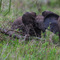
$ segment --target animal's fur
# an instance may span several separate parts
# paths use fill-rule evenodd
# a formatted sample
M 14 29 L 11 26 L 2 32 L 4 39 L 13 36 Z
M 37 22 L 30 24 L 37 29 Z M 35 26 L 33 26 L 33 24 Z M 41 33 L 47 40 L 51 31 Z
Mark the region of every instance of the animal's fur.
M 17 18 L 13 23 L 11 27 L 12 31 L 13 30 L 17 29 L 22 30 L 23 33 L 25 33 L 25 27 L 22 21 L 22 16 L 21 16 Z
M 45 17 L 50 14 L 54 12 L 48 11 L 44 11 L 43 10 L 42 15 Z
M 25 26 L 27 36 L 28 35 L 36 35 L 35 32 L 33 25 L 34 25 L 34 21 L 36 16 L 36 13 L 34 12 L 27 12 L 23 14 L 22 18 L 22 22 L 23 22 Z M 32 33 L 31 34 L 31 32 L 32 32 Z
M 44 23 L 43 24 L 44 18 L 42 15 L 37 15 L 35 19 L 35 27 L 38 29 L 35 29 L 38 34 L 37 35 L 41 37 L 41 31 L 45 32 Z

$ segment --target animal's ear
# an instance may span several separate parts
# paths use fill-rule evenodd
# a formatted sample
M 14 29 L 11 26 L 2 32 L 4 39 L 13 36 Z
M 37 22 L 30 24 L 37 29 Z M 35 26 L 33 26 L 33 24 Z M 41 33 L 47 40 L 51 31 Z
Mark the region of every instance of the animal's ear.
M 31 12 L 31 14 L 35 17 L 36 17 L 36 13 L 35 12 Z
M 34 12 L 30 12 L 30 18 L 35 19 L 36 15 L 36 13 Z

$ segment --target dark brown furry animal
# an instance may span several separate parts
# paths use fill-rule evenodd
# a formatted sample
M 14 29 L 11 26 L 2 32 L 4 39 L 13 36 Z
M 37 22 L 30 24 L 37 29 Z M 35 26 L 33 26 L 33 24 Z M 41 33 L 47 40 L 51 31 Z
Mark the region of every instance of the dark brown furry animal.
M 34 12 L 28 12 L 24 13 L 22 17 L 22 22 L 23 20 L 24 25 L 28 25 L 33 24 L 34 19 L 35 21 L 36 13 Z
M 51 13 L 47 15 L 44 19 L 44 23 L 45 29 L 47 29 L 54 33 L 55 34 L 59 35 L 60 37 L 59 28 L 59 18 L 58 20 L 59 17 L 60 16 L 54 13 Z M 49 26 L 49 30 L 48 28 Z
M 16 29 L 23 30 L 21 31 L 25 33 L 25 27 L 22 21 L 22 16 L 18 17 L 13 23 L 11 29 L 14 30 Z
M 44 11 L 43 10 L 42 15 L 45 17 L 50 14 L 54 12 L 48 11 Z
M 34 22 L 36 15 L 36 13 L 34 12 L 27 12 L 23 14 L 22 18 L 22 22 L 23 22 L 25 26 L 27 36 L 28 35 L 33 35 L 31 36 L 36 35 L 35 32 L 34 28 L 33 25 L 34 27 Z
M 43 29 L 43 25 L 44 17 L 41 15 L 37 15 L 37 17 L 35 19 L 35 23 L 36 27 L 39 27 L 39 29 Z
M 54 13 L 51 13 L 47 15 L 44 19 L 44 25 L 47 30 L 50 25 L 50 31 L 54 31 L 55 34 L 57 30 L 58 30 L 57 28 L 55 32 L 54 28 L 55 29 L 54 27 L 57 27 L 58 23 L 57 22 L 59 17 L 60 16 Z
M 41 31 L 45 32 L 44 23 L 43 24 L 44 18 L 42 15 L 37 15 L 35 19 L 35 27 L 38 29 L 35 29 L 37 33 L 37 35 L 41 37 Z

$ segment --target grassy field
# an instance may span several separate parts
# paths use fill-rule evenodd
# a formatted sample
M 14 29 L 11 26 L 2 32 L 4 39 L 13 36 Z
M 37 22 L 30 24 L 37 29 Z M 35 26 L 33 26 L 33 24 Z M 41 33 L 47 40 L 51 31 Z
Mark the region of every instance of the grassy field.
M 13 38 L 8 36 L 1 33 L 0 34 L 0 60 L 60 60 L 60 46 L 56 46 L 57 43 L 58 45 L 58 41 L 59 39 L 57 35 L 54 35 L 51 39 L 51 34 L 53 33 L 47 30 L 46 34 L 46 38 L 45 39 L 42 32 L 42 38 L 40 39 L 38 39 L 34 37 L 30 38 L 30 40 L 28 42 L 24 41 L 22 42 L 23 39 L 22 38 L 18 39 L 13 39 Z M 20 13 L 16 13 L 19 15 L 17 17 L 15 14 L 14 16 L 12 9 L 11 11 L 8 15 L 4 16 L 1 15 L 0 18 L 0 27 L 5 28 L 9 28 L 10 30 L 11 26 L 11 23 L 19 16 L 23 16 L 22 15 L 23 13 L 25 13 L 19 10 L 18 12 Z M 42 11 L 47 10 L 57 13 L 59 16 L 60 14 L 60 9 L 58 8 L 52 8 L 48 7 L 44 6 L 46 7 L 42 7 Z M 42 14 L 40 13 L 35 9 L 34 8 L 30 10 L 25 10 L 28 11 L 34 11 L 38 14 Z M 16 12 L 15 10 L 14 13 Z

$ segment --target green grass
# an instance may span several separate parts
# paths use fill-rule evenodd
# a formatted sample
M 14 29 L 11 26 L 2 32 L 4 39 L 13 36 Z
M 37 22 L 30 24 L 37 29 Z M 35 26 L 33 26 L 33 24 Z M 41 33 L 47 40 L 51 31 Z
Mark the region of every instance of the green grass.
M 47 31 L 47 35 L 46 38 L 43 38 L 43 36 L 42 36 L 42 38 L 38 40 L 39 39 L 33 38 L 26 43 L 26 41 L 24 41 L 22 42 L 22 39 L 14 39 L 9 37 L 9 36 L 6 36 L 7 35 L 1 34 L 2 37 L 1 37 L 1 41 L 0 41 L 0 60 L 60 60 L 60 47 L 57 47 L 55 46 L 56 44 L 53 44 L 53 42 L 49 42 L 49 36 L 50 36 L 51 32 Z M 57 36 L 53 37 L 56 38 Z M 42 34 L 43 35 L 43 34 Z M 56 40 L 57 40 L 57 39 Z M 57 43 L 58 43 L 58 42 Z
M 47 42 L 43 43 L 40 41 L 32 40 L 27 43 L 27 45 L 25 42 L 21 43 L 23 42 L 19 42 L 19 40 L 16 40 L 12 41 L 14 40 L 10 40 L 8 41 L 3 41 L 3 43 L 0 43 L 0 59 L 3 60 L 20 60 L 18 59 L 25 60 L 38 60 L 36 59 L 41 60 L 59 60 L 60 58 L 60 47 L 59 49 L 53 45 L 49 45 L 49 43 Z
M 23 39 L 22 38 L 18 39 L 13 39 L 13 38 L 6 35 L 0 33 L 0 60 L 60 60 L 60 48 L 58 45 L 56 48 L 56 44 L 57 44 L 59 39 L 57 35 L 55 35 L 51 38 L 50 39 L 50 35 L 53 33 L 47 30 L 45 39 L 42 32 L 42 38 L 40 39 L 38 39 L 34 37 L 31 38 L 28 42 L 24 41 L 22 42 Z M 7 15 L 4 17 L 5 16 L 0 16 L 0 27 L 5 28 L 9 28 L 12 26 L 7 22 L 12 22 L 17 18 L 15 9 L 14 11 L 10 10 L 12 11 Z M 42 8 L 42 12 L 43 11 L 47 10 L 52 11 L 60 15 L 60 9 L 48 7 L 49 6 L 43 6 Z M 34 7 L 35 8 L 27 9 L 25 10 L 28 11 L 34 11 L 38 14 L 42 14 L 40 13 L 39 13 L 37 9 Z M 23 12 L 20 10 L 18 10 L 17 14 L 19 15 L 17 16 L 22 16 Z M 13 14 L 14 13 L 16 14 Z

